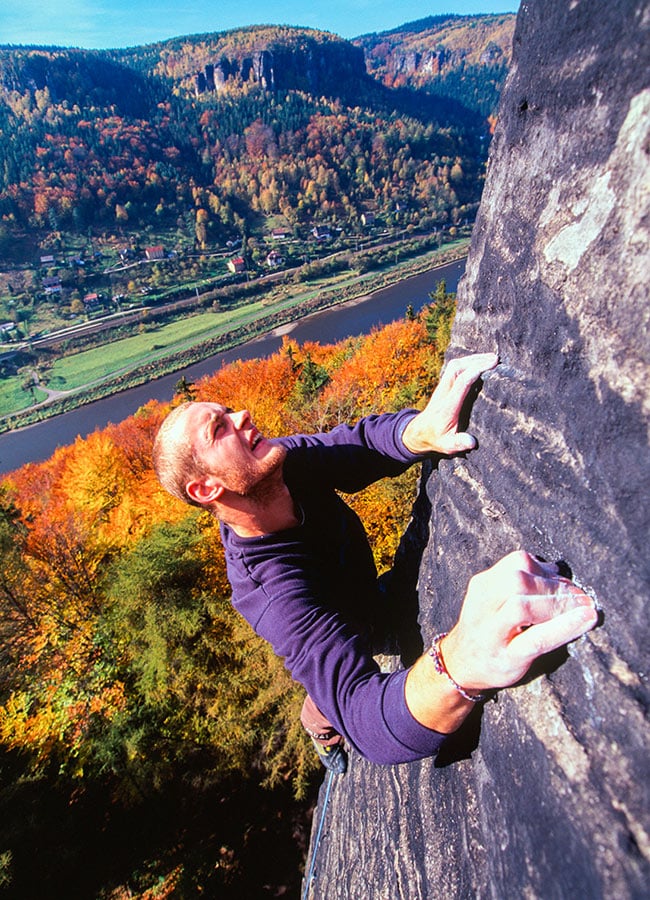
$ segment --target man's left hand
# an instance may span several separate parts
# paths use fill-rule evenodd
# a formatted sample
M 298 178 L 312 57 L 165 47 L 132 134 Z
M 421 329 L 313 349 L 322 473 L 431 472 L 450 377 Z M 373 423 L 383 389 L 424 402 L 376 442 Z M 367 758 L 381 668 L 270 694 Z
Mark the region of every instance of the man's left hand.
M 469 451 L 475 448 L 476 440 L 472 435 L 459 431 L 459 418 L 462 406 L 473 384 L 483 373 L 492 369 L 498 364 L 498 356 L 494 352 L 467 356 L 449 362 L 443 371 L 440 381 L 426 407 L 408 423 L 402 438 L 405 446 L 412 453 L 436 453 L 448 455 Z
M 470 581 L 458 621 L 441 646 L 447 671 L 465 689 L 480 691 L 510 686 L 522 679 L 537 658 L 576 639 L 598 624 L 598 612 L 594 600 L 571 581 L 560 576 L 557 564 L 544 562 L 524 551 L 515 551 L 502 559 L 489 569 L 474 576 Z

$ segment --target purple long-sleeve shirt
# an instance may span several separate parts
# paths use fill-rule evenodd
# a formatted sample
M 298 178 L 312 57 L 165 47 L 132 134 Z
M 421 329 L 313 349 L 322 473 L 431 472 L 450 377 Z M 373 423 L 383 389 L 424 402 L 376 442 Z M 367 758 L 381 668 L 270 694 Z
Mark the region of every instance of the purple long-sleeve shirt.
M 354 492 L 383 477 L 396 475 L 422 458 L 407 451 L 402 441 L 402 432 L 416 411 L 406 410 L 400 413 L 366 417 L 352 427 L 342 425 L 325 434 L 291 436 L 279 440 L 287 449 L 283 477 L 304 519 L 298 526 L 259 537 L 241 538 L 227 525 L 221 525 L 229 578 L 233 589 L 233 605 L 284 661 L 295 680 L 301 683 L 330 722 L 363 756 L 377 763 L 400 763 L 435 755 L 445 737 L 415 721 L 405 702 L 406 671 L 382 673 L 373 658 L 363 627 L 377 598 L 376 570 L 364 528 L 356 515 L 335 491 Z

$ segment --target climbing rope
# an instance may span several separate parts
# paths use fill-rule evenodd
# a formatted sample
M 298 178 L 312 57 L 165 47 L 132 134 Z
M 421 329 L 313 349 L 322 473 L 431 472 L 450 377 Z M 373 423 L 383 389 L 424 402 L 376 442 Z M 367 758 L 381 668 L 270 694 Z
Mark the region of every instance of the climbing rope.
M 319 824 L 314 844 L 308 877 L 307 877 L 302 900 L 306 900 L 308 895 L 315 868 L 315 864 L 323 827 L 328 804 L 334 775 L 334 772 L 330 770 L 329 772 L 325 796 Z

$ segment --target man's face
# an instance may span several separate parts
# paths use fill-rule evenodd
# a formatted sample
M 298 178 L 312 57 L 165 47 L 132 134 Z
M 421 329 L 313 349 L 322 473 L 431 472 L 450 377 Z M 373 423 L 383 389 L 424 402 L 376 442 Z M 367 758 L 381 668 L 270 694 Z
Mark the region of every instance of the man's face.
M 181 423 L 194 448 L 197 459 L 210 474 L 216 477 L 225 489 L 242 496 L 253 496 L 264 488 L 265 481 L 280 468 L 286 454 L 285 449 L 263 437 L 256 429 L 247 410 L 235 412 L 217 403 L 199 402 L 191 405 Z

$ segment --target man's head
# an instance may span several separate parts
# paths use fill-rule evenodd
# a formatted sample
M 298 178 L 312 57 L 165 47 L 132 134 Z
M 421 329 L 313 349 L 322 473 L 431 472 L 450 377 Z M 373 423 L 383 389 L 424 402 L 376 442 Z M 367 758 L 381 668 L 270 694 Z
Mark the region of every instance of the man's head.
M 280 469 L 285 456 L 285 448 L 262 437 L 255 427 L 247 410 L 236 412 L 217 403 L 193 402 L 183 404 L 173 410 L 162 423 L 154 443 L 153 456 L 155 470 L 162 486 L 177 498 L 196 506 L 213 508 L 221 504 L 228 506 L 229 497 L 254 498 L 263 495 L 268 479 Z

